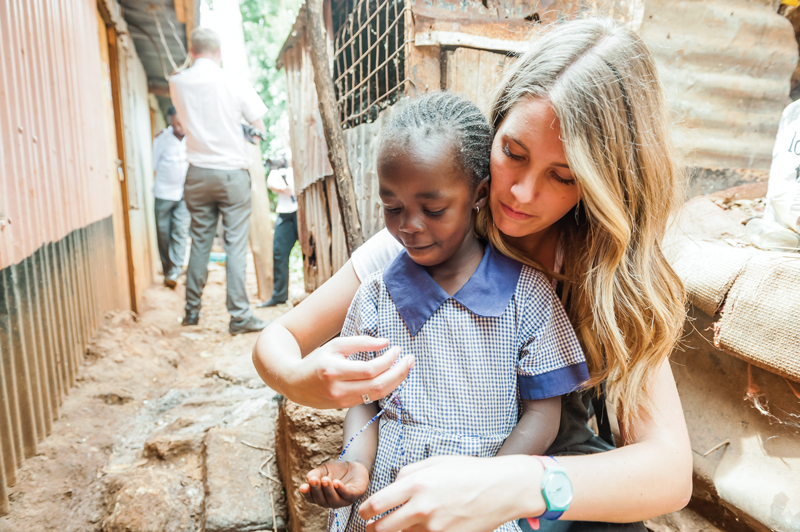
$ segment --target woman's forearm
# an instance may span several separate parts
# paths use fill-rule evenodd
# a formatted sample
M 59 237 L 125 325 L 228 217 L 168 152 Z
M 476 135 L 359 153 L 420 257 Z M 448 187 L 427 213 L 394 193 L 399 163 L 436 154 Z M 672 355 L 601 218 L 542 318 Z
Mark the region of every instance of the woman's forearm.
M 573 485 L 574 498 L 569 510 L 562 517 L 566 520 L 614 522 L 633 522 L 651 518 L 678 510 L 686 506 L 691 495 L 691 462 L 687 465 L 681 451 L 657 441 L 639 442 L 613 451 L 590 455 L 557 457 L 559 463 L 566 468 Z
M 279 393 L 288 396 L 294 400 L 291 385 L 291 379 L 298 365 L 302 360 L 302 355 L 299 346 L 291 332 L 278 322 L 273 322 L 260 334 L 253 351 L 253 363 L 259 375 L 268 386 Z
M 685 506 L 691 497 L 692 485 L 692 461 L 691 450 L 680 400 L 669 363 L 666 359 L 655 372 L 650 381 L 650 393 L 656 408 L 650 415 L 643 415 L 630 432 L 634 443 L 615 450 L 593 455 L 558 457 L 559 462 L 566 467 L 574 488 L 574 500 L 564 518 L 574 520 L 621 522 L 633 522 L 675 511 Z

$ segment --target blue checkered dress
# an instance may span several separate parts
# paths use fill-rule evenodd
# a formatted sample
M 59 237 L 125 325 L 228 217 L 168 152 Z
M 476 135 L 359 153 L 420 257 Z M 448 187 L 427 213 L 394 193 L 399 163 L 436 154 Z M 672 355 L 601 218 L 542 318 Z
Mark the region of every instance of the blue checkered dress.
M 453 296 L 449 296 L 422 267 L 413 262 L 404 250 L 385 270 L 375 273 L 362 283 L 348 311 L 341 336 L 366 335 L 390 339 L 390 346 L 401 346 L 404 357 L 412 352 L 417 360 L 399 395 L 401 406 L 381 400 L 378 406 L 387 408 L 379 423 L 379 445 L 367 492 L 353 507 L 357 508 L 368 497 L 393 482 L 403 464 L 400 440 L 407 464 L 438 455 L 494 456 L 518 421 L 521 410 L 520 399 L 542 399 L 565 394 L 579 388 L 588 377 L 584 356 L 572 327 L 547 278 L 535 270 L 506 257 L 487 245 L 482 261 L 470 280 Z M 366 524 L 349 506 L 330 513 L 329 529 L 335 532 L 364 532 Z M 350 358 L 364 361 L 384 354 L 385 350 L 378 353 L 357 353 Z M 521 530 L 514 521 L 497 529 L 506 532 Z

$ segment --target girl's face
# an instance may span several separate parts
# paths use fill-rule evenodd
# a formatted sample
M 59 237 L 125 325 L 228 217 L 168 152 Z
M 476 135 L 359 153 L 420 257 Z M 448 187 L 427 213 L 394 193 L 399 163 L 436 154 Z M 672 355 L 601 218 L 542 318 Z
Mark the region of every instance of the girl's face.
M 560 135 L 560 124 L 548 100 L 528 99 L 514 105 L 498 128 L 492 146 L 490 165 L 491 175 L 491 190 L 489 202 L 494 222 L 500 231 L 507 236 L 517 238 L 530 236 L 543 232 L 560 219 L 578 203 L 580 195 L 575 179 L 568 165 Z
M 379 194 L 384 206 L 385 223 L 388 230 L 404 247 L 413 261 L 423 266 L 435 266 L 468 249 L 474 240 L 474 222 L 472 217 L 476 208 L 485 206 L 488 187 L 485 181 L 477 187 L 473 187 L 456 159 L 454 143 L 445 136 L 421 139 L 412 139 L 407 142 L 390 142 L 384 145 L 378 159 Z

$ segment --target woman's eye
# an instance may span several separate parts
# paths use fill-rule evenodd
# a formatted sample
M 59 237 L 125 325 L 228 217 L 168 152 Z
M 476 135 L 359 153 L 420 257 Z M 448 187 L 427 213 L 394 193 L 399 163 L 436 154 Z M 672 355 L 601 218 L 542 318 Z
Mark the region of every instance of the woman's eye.
M 520 160 L 524 159 L 524 157 L 517 155 L 513 154 L 510 150 L 507 144 L 505 144 L 502 149 L 505 155 L 510 158 L 514 160 Z
M 556 172 L 552 172 L 552 177 L 560 183 L 567 185 L 574 185 L 576 180 L 572 179 L 566 179 L 562 177 L 557 173 Z
M 426 211 L 426 214 L 433 217 L 437 217 L 440 216 L 444 213 L 446 209 L 440 209 L 442 210 L 434 211 Z
M 396 214 L 400 212 L 400 208 L 398 207 L 393 208 L 386 206 L 384 206 L 384 211 L 387 213 L 392 214 Z

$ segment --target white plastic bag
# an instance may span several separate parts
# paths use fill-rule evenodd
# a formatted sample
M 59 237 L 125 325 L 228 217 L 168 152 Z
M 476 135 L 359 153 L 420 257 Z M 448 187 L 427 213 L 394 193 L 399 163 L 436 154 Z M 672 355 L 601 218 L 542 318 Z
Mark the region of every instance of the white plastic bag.
M 800 99 L 787 106 L 782 115 L 774 149 L 768 184 L 767 203 L 764 217 L 766 221 L 776 222 L 796 232 L 800 232 Z

